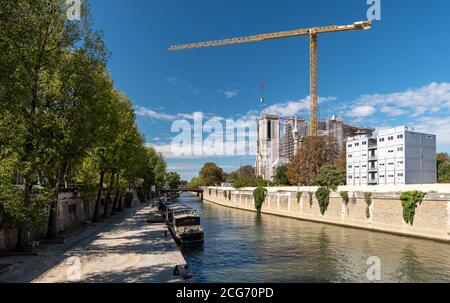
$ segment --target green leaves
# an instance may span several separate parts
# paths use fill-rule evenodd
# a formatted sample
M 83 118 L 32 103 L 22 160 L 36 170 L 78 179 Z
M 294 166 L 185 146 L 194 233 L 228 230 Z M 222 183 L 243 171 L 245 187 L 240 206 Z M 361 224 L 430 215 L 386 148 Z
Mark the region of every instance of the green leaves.
M 321 214 L 324 215 L 328 208 L 329 204 L 329 202 L 330 190 L 324 187 L 320 187 L 317 191 L 316 193 L 316 197 L 318 201 L 320 209 Z
M 422 192 L 418 191 L 415 191 L 411 192 L 406 192 L 402 193 L 400 197 L 403 209 L 403 218 L 406 223 L 411 225 L 412 226 L 414 222 L 415 213 L 416 209 L 422 202 L 426 194 Z
M 317 185 L 325 187 L 333 191 L 337 190 L 338 186 L 345 185 L 346 181 L 346 173 L 347 172 L 336 169 L 336 167 L 332 165 L 325 165 L 320 168 L 316 178 L 316 181 Z
M 268 191 L 266 188 L 262 187 L 259 187 L 254 190 L 253 195 L 254 199 L 255 207 L 258 213 L 261 212 L 261 209 L 266 197 L 268 193 Z

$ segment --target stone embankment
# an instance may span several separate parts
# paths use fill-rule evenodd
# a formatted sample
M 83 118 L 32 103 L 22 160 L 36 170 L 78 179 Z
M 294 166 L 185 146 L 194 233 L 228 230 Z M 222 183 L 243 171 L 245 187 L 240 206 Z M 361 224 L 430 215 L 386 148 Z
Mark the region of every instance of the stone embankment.
M 262 208 L 262 213 L 298 219 L 377 231 L 444 241 L 450 241 L 450 185 L 422 185 L 424 186 L 370 187 L 365 188 L 347 187 L 342 187 L 336 192 L 331 193 L 327 211 L 322 216 L 315 194 L 317 187 L 300 187 L 270 188 Z M 249 188 L 245 189 L 219 188 L 214 187 L 205 189 L 204 199 L 220 205 L 250 211 L 256 211 L 254 206 L 253 189 Z M 401 192 L 420 190 L 427 194 L 416 210 L 413 225 L 405 223 L 403 216 L 403 208 L 400 198 Z M 349 200 L 347 204 L 341 196 L 342 191 L 348 192 Z M 371 195 L 371 203 L 366 203 L 366 195 L 369 191 Z M 301 195 L 300 201 L 296 198 L 299 191 Z

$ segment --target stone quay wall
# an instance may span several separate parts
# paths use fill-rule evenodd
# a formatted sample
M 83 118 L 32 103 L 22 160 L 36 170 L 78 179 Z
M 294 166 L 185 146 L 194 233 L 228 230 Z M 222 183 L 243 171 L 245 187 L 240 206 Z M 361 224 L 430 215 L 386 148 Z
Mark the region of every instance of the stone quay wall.
M 328 209 L 325 214 L 321 215 L 319 205 L 315 195 L 318 187 L 282 188 L 270 188 L 262 208 L 262 213 L 310 221 L 363 229 L 431 239 L 450 242 L 450 193 L 429 192 L 417 208 L 412 226 L 404 222 L 403 215 L 403 209 L 400 198 L 401 192 L 372 191 L 372 203 L 369 208 L 370 216 L 366 215 L 368 206 L 365 199 L 365 192 L 357 191 L 348 191 L 349 203 L 344 203 L 339 191 L 331 193 Z M 204 200 L 227 207 L 256 212 L 254 204 L 253 189 L 244 189 L 238 190 L 230 188 L 213 188 L 205 188 L 204 195 Z M 297 202 L 297 192 L 302 192 L 302 198 Z M 231 198 L 224 196 L 224 191 L 231 192 Z M 310 205 L 309 193 L 312 193 L 312 205 Z M 339 190 L 345 190 L 350 188 L 342 188 Z
M 67 232 L 79 227 L 83 224 L 88 223 L 93 219 L 95 207 L 95 202 L 90 203 L 82 200 L 78 192 L 74 191 L 70 191 L 66 192 L 60 192 L 58 200 L 57 223 L 57 233 Z M 3 252 L 13 250 L 16 246 L 18 234 L 18 229 L 14 226 L 0 226 L 0 252 Z M 48 224 L 48 214 L 44 221 L 45 223 L 34 228 L 31 232 L 31 239 L 38 242 L 46 236 Z M 99 216 L 102 217 L 104 212 L 106 193 L 104 193 L 101 199 L 99 210 Z M 136 191 L 133 191 L 133 199 L 130 207 L 135 207 L 140 204 L 140 202 Z M 111 201 L 114 200 L 114 195 L 111 196 Z M 109 208 L 113 207 L 111 202 Z M 123 200 L 122 207 L 125 207 Z

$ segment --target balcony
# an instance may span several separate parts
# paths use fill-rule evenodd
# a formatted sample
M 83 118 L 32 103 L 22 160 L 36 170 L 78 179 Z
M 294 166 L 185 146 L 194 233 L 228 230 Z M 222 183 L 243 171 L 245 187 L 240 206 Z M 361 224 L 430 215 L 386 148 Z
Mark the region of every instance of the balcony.
M 380 181 L 376 178 L 369 178 L 368 180 L 368 184 L 371 185 L 377 185 L 379 182 Z
M 369 154 L 368 159 L 370 161 L 374 161 L 378 160 L 378 159 L 377 155 L 375 155 Z
M 369 172 L 378 172 L 378 167 L 374 166 L 373 167 L 369 166 L 368 171 Z

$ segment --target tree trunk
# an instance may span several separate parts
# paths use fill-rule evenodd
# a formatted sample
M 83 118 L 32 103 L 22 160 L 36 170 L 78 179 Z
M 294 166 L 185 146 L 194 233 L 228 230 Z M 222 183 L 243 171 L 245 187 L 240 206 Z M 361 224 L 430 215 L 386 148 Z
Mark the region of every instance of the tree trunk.
M 100 176 L 99 187 L 95 205 L 94 215 L 93 222 L 98 222 L 100 203 L 103 190 L 104 176 L 105 173 L 102 169 L 100 172 Z
M 58 181 L 57 183 L 54 187 L 54 189 L 53 196 L 54 194 L 53 200 L 50 206 L 47 231 L 47 239 L 52 239 L 56 238 L 57 234 L 57 222 L 58 206 L 59 190 L 60 184 Z
M 116 187 L 117 187 L 112 208 L 112 214 L 116 214 L 118 201 L 119 199 L 120 190 L 119 183 L 120 180 L 119 173 L 116 178 Z
M 107 195 L 105 200 L 105 204 L 104 213 L 103 217 L 106 218 L 108 217 L 108 210 L 109 204 L 111 197 L 112 188 L 114 184 L 115 173 L 111 173 L 110 183 L 108 188 Z
M 120 212 L 122 211 L 123 203 L 123 199 L 122 194 L 119 198 L 118 204 L 117 211 Z
M 28 223 L 26 222 L 22 222 L 19 224 L 18 233 L 18 237 L 16 246 L 16 250 L 21 251 L 28 251 L 30 248 L 29 243 L 30 245 L 30 227 Z M 32 191 L 33 185 L 31 181 L 30 182 L 31 177 L 27 177 L 25 178 L 24 187 L 24 194 L 23 199 L 24 207 L 25 209 L 29 209 L 31 202 Z

